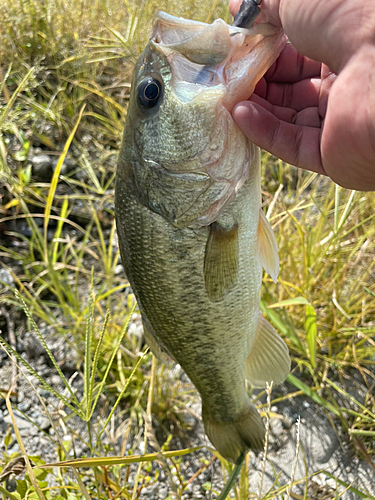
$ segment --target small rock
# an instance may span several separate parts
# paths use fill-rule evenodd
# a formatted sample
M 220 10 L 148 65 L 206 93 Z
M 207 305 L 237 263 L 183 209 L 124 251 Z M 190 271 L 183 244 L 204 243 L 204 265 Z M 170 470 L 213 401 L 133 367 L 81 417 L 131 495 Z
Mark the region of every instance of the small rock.
M 17 426 L 20 431 L 28 431 L 32 425 L 29 421 L 17 415 L 14 415 L 14 419 Z M 4 421 L 9 424 L 13 425 L 13 423 L 12 419 L 9 414 L 4 417 Z
M 83 453 L 83 448 L 82 446 L 78 444 L 79 445 L 75 445 L 75 453 L 77 457 L 81 457 Z
M 44 348 L 40 341 L 30 332 L 26 332 L 22 339 L 27 356 L 29 360 L 37 359 L 41 359 L 45 352 Z
M 92 136 L 89 134 L 84 134 L 82 137 L 81 142 L 86 145 L 90 143 L 92 140 Z
M 20 453 L 20 448 L 16 440 L 14 440 L 14 441 L 10 448 L 8 448 L 8 454 L 11 455 L 14 453 Z
M 123 268 L 122 264 L 118 264 L 118 266 L 117 264 L 114 271 L 115 275 L 119 275 L 119 274 L 124 272 L 124 268 Z
M 6 431 L 7 425 L 3 418 L 0 418 L 0 436 L 4 436 Z
M 189 493 L 193 491 L 193 485 L 194 487 L 193 483 L 190 483 L 186 486 L 185 490 L 188 494 Z
M 87 181 L 89 177 L 87 171 L 82 168 L 78 168 L 74 174 L 73 173 L 73 177 L 77 180 L 81 182 L 85 182 Z
M 33 176 L 37 177 L 46 182 L 50 181 L 52 174 L 52 159 L 48 155 L 42 154 L 40 155 L 36 155 L 31 158 L 32 170 Z
M 190 427 L 191 430 L 195 429 L 197 426 L 199 422 L 196 416 L 192 413 L 187 410 L 184 414 L 184 415 L 183 419 L 185 424 Z
M 277 436 L 281 435 L 283 432 L 284 428 L 282 423 L 280 419 L 271 419 L 270 423 L 271 429 L 274 435 Z
M 31 419 L 35 420 L 40 418 L 41 416 L 41 415 L 40 411 L 36 410 L 31 414 Z
M 2 281 L 6 284 L 10 286 L 11 286 L 14 284 L 14 280 L 11 274 L 7 269 L 1 268 L 0 271 L 0 281 Z M 0 288 L 1 290 L 2 286 L 0 283 Z
M 146 452 L 145 451 L 144 441 L 141 441 L 141 443 L 139 445 L 140 454 L 142 455 Z
M 44 222 L 44 218 L 40 217 L 37 217 L 33 218 L 33 219 L 35 223 L 38 227 L 43 227 Z
M 60 174 L 61 175 L 65 175 L 67 174 L 74 169 L 77 168 L 75 162 L 69 159 L 70 158 L 65 158 L 64 162 L 61 167 Z M 52 169 L 54 172 L 56 168 L 59 161 L 59 157 L 55 158 L 57 159 L 52 160 Z
M 42 416 L 39 421 L 39 426 L 42 430 L 47 431 L 51 426 L 51 424 L 48 418 L 44 416 Z
M 168 489 L 165 487 L 161 487 L 158 492 L 158 497 L 160 500 L 164 500 L 168 495 Z
M 283 414 L 284 418 L 282 421 L 283 426 L 287 429 L 290 429 L 297 422 L 300 415 L 291 409 L 292 408 L 285 407 L 283 410 Z
M 37 427 L 33 426 L 34 427 L 31 427 L 29 432 L 30 436 L 34 436 L 34 437 L 38 435 L 40 431 L 39 430 Z
M 41 375 L 45 378 L 47 377 L 50 371 L 50 367 L 46 364 L 42 364 L 38 370 L 40 375 Z
M 31 405 L 31 401 L 26 399 L 18 404 L 18 407 L 19 411 L 24 413 L 30 409 Z
M 77 368 L 75 359 L 71 359 L 69 358 L 65 360 L 64 361 L 61 366 L 61 369 L 65 376 L 69 377 L 68 378 L 76 372 Z
M 23 342 L 21 341 L 17 341 L 17 351 L 20 355 L 21 354 L 25 352 L 25 346 Z
M 52 387 L 60 386 L 62 384 L 62 380 L 59 375 L 53 375 L 51 378 L 51 383 Z
M 9 477 L 6 482 L 6 486 L 8 491 L 11 493 L 15 492 L 17 489 L 17 483 L 15 479 L 13 477 Z

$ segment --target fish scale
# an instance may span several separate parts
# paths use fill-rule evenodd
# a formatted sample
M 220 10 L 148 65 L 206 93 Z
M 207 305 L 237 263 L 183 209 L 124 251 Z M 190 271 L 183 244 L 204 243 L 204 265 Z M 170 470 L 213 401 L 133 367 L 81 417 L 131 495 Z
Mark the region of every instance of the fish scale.
M 206 138 L 206 143 L 202 144 L 201 140 L 201 132 L 202 128 L 211 127 L 215 119 L 215 113 L 212 109 L 210 114 L 200 107 L 186 106 L 183 118 L 179 114 L 180 101 L 172 97 L 168 101 L 164 107 L 163 119 L 161 123 L 159 117 L 155 117 L 144 123 L 139 130 L 137 139 L 143 144 L 142 149 L 142 153 L 145 158 L 151 157 L 158 153 L 160 162 L 167 161 L 171 165 L 185 161 L 195 157 L 208 145 L 209 138 Z M 142 138 L 146 136 L 150 137 L 149 141 L 143 143 Z M 194 127 L 186 127 L 187 123 L 194 124 Z

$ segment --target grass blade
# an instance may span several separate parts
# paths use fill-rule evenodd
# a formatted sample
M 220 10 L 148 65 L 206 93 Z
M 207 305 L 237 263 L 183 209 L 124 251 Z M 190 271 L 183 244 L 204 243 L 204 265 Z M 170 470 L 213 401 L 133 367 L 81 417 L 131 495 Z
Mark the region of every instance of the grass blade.
M 19 301 L 35 332 L 35 333 L 42 344 L 48 356 L 52 363 L 72 397 L 72 398 L 76 405 L 79 405 L 79 402 L 76 396 L 72 390 L 69 383 L 60 368 L 55 358 L 50 350 L 33 318 L 29 309 L 26 303 L 22 297 L 17 290 L 14 291 L 15 295 L 18 300 Z
M 304 305 L 308 305 L 310 304 L 307 299 L 301 296 L 289 299 L 274 303 L 268 306 L 269 309 L 278 308 L 280 308 L 288 306 L 300 305 L 300 304 Z
M 40 500 L 46 500 L 45 496 L 41 490 L 37 481 L 34 474 L 22 440 L 21 436 L 14 417 L 12 406 L 10 401 L 10 397 L 9 392 L 6 398 L 6 404 L 9 414 L 11 418 L 13 427 L 17 440 L 19 446 L 25 462 L 30 479 L 35 490 Z
M 107 367 L 104 375 L 98 389 L 94 402 L 92 406 L 90 419 L 96 406 L 98 400 L 103 390 L 103 388 L 115 357 L 121 344 L 126 333 L 131 319 L 135 309 L 136 305 L 135 303 L 132 309 L 129 314 L 117 343 L 113 350 L 112 354 L 108 363 L 107 362 Z
M 89 301 L 88 308 L 86 325 L 85 348 L 84 371 L 84 400 L 86 404 L 86 421 L 90 420 L 90 407 L 89 392 L 90 384 L 91 362 L 91 345 L 93 329 L 92 327 L 93 317 L 93 310 L 94 294 L 93 287 L 94 271 L 92 267 L 91 280 Z
M 338 224 L 338 230 L 340 230 L 343 226 L 346 221 L 347 217 L 348 217 L 353 204 L 353 200 L 356 193 L 356 191 L 351 191 L 348 201 L 346 204 L 345 208 Z
M 4 109 L 0 116 L 0 131 L 2 126 L 2 125 L 7 115 L 17 98 L 18 94 L 22 91 L 30 77 L 31 77 L 33 73 L 35 68 L 31 68 L 24 77 L 15 91 L 10 98 L 9 101 L 4 108 Z
M 317 324 L 316 313 L 314 307 L 309 304 L 306 307 L 305 326 L 310 357 L 311 364 L 314 369 L 316 368 L 316 350 L 317 328 Z
M 323 470 L 324 471 L 321 471 L 323 474 L 339 483 L 340 485 L 344 487 L 349 491 L 350 491 L 356 495 L 360 498 L 362 498 L 366 500 L 375 500 L 375 497 L 367 493 L 366 494 L 334 476 L 328 472 Z
M 298 336 L 294 329 L 287 327 L 284 322 L 276 312 L 271 309 L 262 301 L 260 301 L 260 308 L 263 313 L 265 313 L 269 320 L 275 325 L 277 329 L 293 342 L 300 351 L 304 353 L 305 349 Z
M 3 93 L 5 102 L 8 103 L 10 99 L 10 97 L 8 89 L 6 83 L 11 72 L 12 66 L 12 64 L 10 64 L 4 78 L 0 69 L 0 80 L 2 80 L 2 82 L 0 84 L 0 94 Z
M 331 404 L 323 398 L 321 397 L 313 390 L 292 374 L 289 374 L 285 380 L 290 383 L 303 392 L 307 396 L 311 399 L 319 404 L 334 414 L 340 417 L 340 411 Z M 317 387 L 316 390 L 320 389 L 320 387 Z
M 228 496 L 234 484 L 237 477 L 241 470 L 243 463 L 245 459 L 245 455 L 241 455 L 233 469 L 231 474 L 227 482 L 219 496 L 218 495 L 217 500 L 225 500 Z
M 338 230 L 339 224 L 339 212 L 340 206 L 339 208 L 340 200 L 340 191 L 341 187 L 337 185 L 335 185 L 335 201 L 334 220 L 334 232 L 336 235 Z
M 16 496 L 7 491 L 5 488 L 0 485 L 0 493 L 1 493 L 5 496 L 2 498 L 5 498 L 7 500 L 19 500 L 19 496 Z
M 4 349 L 7 354 L 15 357 L 33 376 L 37 378 L 40 383 L 42 387 L 55 396 L 68 407 L 78 416 L 84 420 L 84 416 L 82 412 L 71 404 L 65 397 L 50 386 L 20 355 L 17 351 L 16 351 L 5 341 L 0 337 L 0 346 Z
M 128 465 L 133 463 L 146 462 L 151 462 L 157 460 L 160 452 L 151 454 L 141 455 L 103 457 L 83 458 L 47 464 L 38 465 L 38 468 L 65 467 L 72 467 L 76 468 L 83 467 L 96 467 L 101 466 L 105 467 L 117 465 Z M 204 448 L 204 445 L 191 448 L 161 452 L 165 459 L 179 457 L 198 451 Z
M 49 223 L 52 205 L 56 190 L 61 169 L 62 166 L 66 157 L 72 141 L 78 128 L 80 122 L 85 108 L 84 104 L 81 109 L 77 120 L 64 146 L 63 151 L 60 156 L 54 172 L 52 178 L 45 208 L 44 214 L 44 218 L 45 258 L 48 259 L 47 234 L 48 225 Z
M 365 413 L 367 413 L 375 422 L 375 414 L 372 412 L 365 406 L 358 401 L 358 400 L 341 388 L 335 383 L 328 378 L 326 378 L 325 381 L 338 392 L 346 398 L 351 401 L 360 408 Z
M 52 255 L 52 263 L 56 265 L 57 259 L 57 254 L 59 246 L 59 241 L 58 241 L 61 236 L 63 226 L 66 220 L 67 213 L 69 204 L 68 199 L 69 198 L 65 197 L 62 206 L 60 216 L 58 220 L 57 228 L 54 235 L 54 245 Z
M 91 376 L 89 386 L 87 405 L 87 409 L 89 410 L 88 418 L 89 420 L 95 408 L 95 407 L 91 408 L 91 403 L 95 377 L 97 367 L 103 339 L 106 331 L 109 317 L 109 311 L 107 311 L 101 333 L 95 350 L 92 366 L 91 372 Z
M 140 364 L 149 350 L 148 346 L 147 348 L 139 358 L 132 371 L 128 378 L 127 382 L 126 383 L 116 401 L 110 413 L 105 422 L 103 427 L 98 436 L 98 440 L 99 440 L 106 427 L 111 419 L 113 414 L 119 403 L 126 391 L 134 375 Z

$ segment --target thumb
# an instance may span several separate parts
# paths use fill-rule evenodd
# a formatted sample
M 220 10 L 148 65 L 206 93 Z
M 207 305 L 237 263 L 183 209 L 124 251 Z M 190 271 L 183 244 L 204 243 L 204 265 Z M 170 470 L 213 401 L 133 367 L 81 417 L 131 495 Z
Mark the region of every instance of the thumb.
M 321 162 L 320 149 L 320 129 L 286 122 L 277 118 L 275 115 L 259 104 L 251 101 L 245 101 L 236 105 L 232 113 L 234 119 L 244 134 L 248 137 L 250 141 L 286 162 L 299 167 L 323 174 L 325 173 Z

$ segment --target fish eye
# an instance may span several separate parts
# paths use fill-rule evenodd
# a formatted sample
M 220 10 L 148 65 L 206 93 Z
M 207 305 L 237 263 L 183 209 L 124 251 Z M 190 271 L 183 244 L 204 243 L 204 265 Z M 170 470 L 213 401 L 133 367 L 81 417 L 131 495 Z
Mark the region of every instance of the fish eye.
M 141 108 L 148 109 L 154 108 L 160 103 L 160 99 L 162 95 L 162 86 L 160 82 L 154 78 L 146 78 L 139 84 L 138 89 L 138 94 L 137 99 L 139 104 Z

